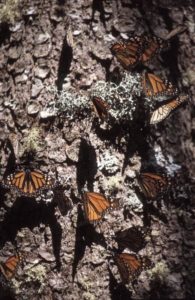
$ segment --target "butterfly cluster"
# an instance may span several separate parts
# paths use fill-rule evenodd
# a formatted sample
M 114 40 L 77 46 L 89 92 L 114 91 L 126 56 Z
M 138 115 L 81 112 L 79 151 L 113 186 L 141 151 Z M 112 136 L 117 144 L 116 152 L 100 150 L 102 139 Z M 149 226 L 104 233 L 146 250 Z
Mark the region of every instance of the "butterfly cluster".
M 149 119 L 149 124 L 156 124 L 162 121 L 170 115 L 170 113 L 180 106 L 180 105 L 188 100 L 189 96 L 181 93 L 180 94 L 178 89 L 168 80 L 164 80 L 155 74 L 147 71 L 143 71 L 140 75 L 140 81 L 142 93 L 142 97 L 143 97 L 152 101 L 155 108 L 150 114 Z M 112 53 L 125 70 L 133 72 L 134 70 L 138 71 L 140 66 L 143 68 L 145 64 L 149 62 L 159 53 L 169 47 L 169 42 L 158 37 L 154 36 L 143 35 L 141 36 L 134 36 L 127 41 L 115 43 L 110 49 Z M 101 120 L 106 120 L 110 113 L 111 106 L 109 106 L 105 100 L 97 96 L 93 96 L 92 99 L 93 106 L 96 114 Z M 113 101 L 117 101 L 117 97 Z
M 145 235 L 147 233 L 137 228 L 129 228 L 115 234 L 114 238 L 118 245 L 117 251 L 113 250 L 113 259 L 118 268 L 121 279 L 124 284 L 137 278 L 143 270 L 150 268 L 152 264 L 149 258 L 136 253 L 146 245 Z M 135 36 L 131 38 L 126 42 L 117 42 L 111 47 L 111 51 L 125 70 L 132 71 L 148 62 L 160 52 L 168 48 L 168 41 L 159 38 L 155 36 L 145 36 Z M 147 72 L 143 72 L 140 77 L 141 81 L 142 91 L 144 97 L 154 100 L 159 98 L 163 98 L 165 102 L 158 107 L 151 113 L 149 123 L 154 124 L 158 123 L 165 119 L 171 112 L 188 99 L 188 95 L 179 95 L 178 89 L 170 82 L 163 80 L 155 74 Z M 7 176 L 3 180 L 2 184 L 5 188 L 14 189 L 21 195 L 27 197 L 34 197 L 46 190 L 58 189 L 58 184 L 55 178 L 48 175 L 40 170 L 28 167 L 30 168 L 22 168 Z M 105 214 L 112 209 L 119 209 L 117 201 L 110 201 L 104 194 L 91 191 L 87 191 L 82 193 L 81 201 L 86 221 L 94 225 L 103 220 Z M 171 184 L 170 178 L 165 174 L 146 172 L 136 173 L 136 179 L 144 198 L 151 200 L 157 199 L 167 193 Z M 16 272 L 18 267 L 22 261 L 22 257 L 20 253 L 10 257 L 4 262 L 0 262 L 0 273 L 6 280 L 10 280 Z M 109 104 L 98 96 L 92 96 L 92 102 L 96 115 L 103 121 L 109 116 L 109 112 L 111 108 Z M 127 247 L 132 253 L 126 252 Z

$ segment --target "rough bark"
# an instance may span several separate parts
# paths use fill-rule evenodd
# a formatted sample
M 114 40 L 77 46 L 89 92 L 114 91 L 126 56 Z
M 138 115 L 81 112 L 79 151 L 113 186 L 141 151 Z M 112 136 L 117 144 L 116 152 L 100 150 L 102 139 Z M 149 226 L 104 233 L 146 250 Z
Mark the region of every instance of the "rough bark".
M 194 150 L 195 137 L 194 92 L 195 73 L 193 69 L 194 57 L 194 1 L 180 0 L 143 1 L 125 0 L 108 1 L 92 0 L 70 1 L 66 0 L 44 1 L 22 1 L 20 18 L 12 25 L 4 23 L 0 25 L 0 115 L 1 179 L 14 171 L 17 165 L 30 163 L 24 152 L 30 148 L 36 150 L 36 155 L 29 161 L 32 165 L 54 176 L 58 175 L 58 179 L 63 186 L 62 190 L 57 189 L 34 198 L 20 197 L 12 190 L 5 189 L 1 185 L 0 204 L 0 240 L 1 262 L 14 253 L 16 247 L 28 253 L 24 268 L 19 268 L 17 274 L 8 287 L 4 286 L 0 291 L 0 299 L 32 299 L 175 299 L 194 298 L 194 269 L 193 256 L 194 246 L 193 233 L 194 173 L 195 169 Z M 99 80 L 116 79 L 113 71 L 119 64 L 112 56 L 109 49 L 114 41 L 132 34 L 153 33 L 162 38 L 179 25 L 185 25 L 187 30 L 172 39 L 170 48 L 150 63 L 150 69 L 164 76 L 168 76 L 182 90 L 190 95 L 191 100 L 160 124 L 152 127 L 145 126 L 141 108 L 139 120 L 128 129 L 117 126 L 105 128 L 93 120 L 93 113 L 89 111 L 85 114 L 75 115 L 73 106 L 72 116 L 57 115 L 51 111 L 60 91 L 69 91 L 89 98 L 89 89 Z M 118 247 L 113 237 L 116 232 L 134 226 L 141 226 L 148 230 L 145 244 L 138 255 L 147 255 L 154 264 L 153 269 L 141 273 L 136 282 L 123 285 L 109 249 Z M 144 200 L 139 193 L 135 181 L 135 170 L 139 171 L 141 165 L 142 170 L 163 171 L 168 172 L 176 180 L 171 193 L 163 199 L 151 203 Z M 83 188 L 105 193 L 108 197 L 120 201 L 120 208 L 107 213 L 104 220 L 96 226 L 85 223 L 81 205 L 81 193 Z M 68 29 L 73 33 L 73 44 L 67 36 Z M 50 117 L 42 114 L 49 106 L 51 113 Z M 55 94 L 51 92 L 51 86 L 57 90 Z

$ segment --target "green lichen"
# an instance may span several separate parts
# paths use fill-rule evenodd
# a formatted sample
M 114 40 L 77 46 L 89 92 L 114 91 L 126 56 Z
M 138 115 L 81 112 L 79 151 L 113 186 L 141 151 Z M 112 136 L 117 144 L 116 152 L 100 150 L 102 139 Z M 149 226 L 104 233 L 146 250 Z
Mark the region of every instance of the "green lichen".
M 41 293 L 45 285 L 45 281 L 47 276 L 46 269 L 45 267 L 41 265 L 37 265 L 29 269 L 25 272 L 26 280 L 26 282 L 35 282 L 39 284 L 40 286 L 38 290 L 38 293 Z
M 20 0 L 4 0 L 3 3 L 0 4 L 0 23 L 6 23 L 13 24 L 19 16 L 20 14 L 19 6 Z
M 167 277 L 170 273 L 170 271 L 166 263 L 164 262 L 158 262 L 155 266 L 155 267 L 147 271 L 147 272 L 149 275 L 152 281 L 153 280 L 160 282 L 162 285 L 165 282 Z
M 96 96 L 100 97 L 106 101 L 110 107 L 109 113 L 117 120 L 133 120 L 134 115 L 137 105 L 137 101 L 136 96 L 140 96 L 141 92 L 140 85 L 140 74 L 132 74 L 124 72 L 122 79 L 119 85 L 114 84 L 116 83 L 102 81 L 98 81 L 95 85 L 91 90 L 91 97 Z
M 120 175 L 116 175 L 118 176 L 114 176 L 107 178 L 106 184 L 108 189 L 110 192 L 111 193 L 118 191 L 121 187 L 121 183 L 123 179 L 122 178 Z
M 89 292 L 85 292 L 82 294 L 82 298 L 85 300 L 95 300 L 96 299 L 94 295 Z
M 89 116 L 90 113 L 92 117 L 93 115 L 92 111 L 93 111 L 91 99 L 95 96 L 102 98 L 108 104 L 109 108 L 109 115 L 112 117 L 111 120 L 115 119 L 116 122 L 125 121 L 129 121 L 134 119 L 134 114 L 138 105 L 138 98 L 141 94 L 141 81 L 140 74 L 133 74 L 125 72 L 124 73 L 121 81 L 118 85 L 112 82 L 98 81 L 96 83 L 87 93 L 83 94 L 76 91 L 72 89 L 64 90 L 59 93 L 55 87 L 48 87 L 47 90 L 51 93 L 54 100 L 49 102 L 41 113 L 42 116 L 44 111 L 49 115 L 54 115 L 63 114 L 67 119 L 72 120 L 76 118 L 80 117 L 84 118 Z
M 80 93 L 78 93 L 74 90 L 62 90 L 59 94 L 55 87 L 48 87 L 47 90 L 52 94 L 55 101 L 50 101 L 46 107 L 45 106 L 44 111 L 47 111 L 51 115 L 62 114 L 67 118 L 70 120 L 75 119 L 75 117 L 87 117 L 88 114 L 91 109 L 88 96 Z
M 12 284 L 14 291 L 15 294 L 17 295 L 21 293 L 21 282 L 14 278 L 12 280 Z
M 103 170 L 107 172 L 107 173 L 111 175 L 117 172 L 120 168 L 120 162 L 118 158 L 114 155 L 113 156 L 111 152 L 108 148 L 108 150 L 105 150 L 100 156 L 98 160 L 98 168 L 99 170 Z
M 42 149 L 43 145 L 43 143 L 41 139 L 41 131 L 38 127 L 34 127 L 28 132 L 24 138 L 23 142 L 23 146 L 21 150 L 21 155 L 26 152 L 27 153 L 31 153 L 31 152 L 35 153 L 40 151 Z

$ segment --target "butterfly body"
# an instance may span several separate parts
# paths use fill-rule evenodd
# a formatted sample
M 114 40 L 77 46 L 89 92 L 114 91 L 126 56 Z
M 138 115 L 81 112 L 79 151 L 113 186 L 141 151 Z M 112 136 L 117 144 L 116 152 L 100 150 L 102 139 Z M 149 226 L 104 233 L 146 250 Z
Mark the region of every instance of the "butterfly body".
M 85 192 L 83 196 L 84 209 L 86 218 L 89 222 L 96 222 L 101 220 L 105 212 L 110 208 L 111 208 L 111 202 L 105 198 L 105 196 L 99 193 L 91 192 Z
M 34 170 L 27 169 L 23 170 L 19 170 L 15 172 L 15 173 L 8 176 L 4 181 L 4 186 L 9 188 L 12 187 L 16 189 L 20 194 L 28 196 L 33 196 L 37 193 L 44 189 L 48 189 L 53 187 L 54 183 L 54 182 L 49 176 L 38 170 Z

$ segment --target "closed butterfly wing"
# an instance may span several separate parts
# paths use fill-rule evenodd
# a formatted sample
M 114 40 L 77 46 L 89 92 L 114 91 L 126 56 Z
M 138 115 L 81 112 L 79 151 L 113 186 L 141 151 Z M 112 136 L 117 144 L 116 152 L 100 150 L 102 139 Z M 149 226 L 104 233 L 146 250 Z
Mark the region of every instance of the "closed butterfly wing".
M 153 98 L 162 96 L 171 97 L 175 96 L 178 92 L 176 88 L 173 86 L 171 82 L 165 81 L 164 81 L 160 78 L 154 74 L 145 72 L 142 77 L 142 83 L 144 94 L 147 96 L 145 97 Z
M 99 97 L 93 97 L 92 100 L 94 109 L 96 114 L 101 120 L 105 120 L 108 116 L 108 112 L 109 108 L 108 104 Z
M 169 116 L 172 111 L 173 111 L 184 102 L 188 99 L 188 96 L 184 95 L 182 96 L 180 96 L 161 106 L 152 112 L 151 116 L 150 117 L 150 124 L 156 124 L 160 122 Z
M 19 254 L 9 257 L 5 262 L 6 263 L 0 263 L 0 270 L 4 277 L 8 280 L 12 279 L 16 272 L 19 265 L 21 261 L 21 255 Z
M 125 69 L 131 70 L 133 68 L 139 63 L 141 54 L 142 52 L 143 37 L 135 36 L 131 38 L 126 42 L 120 43 L 116 43 L 111 47 L 111 51 L 113 54 Z
M 156 198 L 166 192 L 170 184 L 170 180 L 167 176 L 163 174 L 149 173 L 141 173 L 137 175 L 137 179 L 140 186 L 146 198 L 152 199 Z
M 127 248 L 135 252 L 137 252 L 141 250 L 141 249 L 145 247 L 146 243 L 145 239 L 146 231 L 139 227 L 134 227 L 121 231 L 117 232 L 115 238 L 116 242 L 117 241 L 119 248 L 123 250 L 123 249 Z
M 4 186 L 9 188 L 11 187 L 16 188 L 19 193 L 23 195 L 30 196 L 35 196 L 40 190 L 53 188 L 54 184 L 54 180 L 49 177 L 51 176 L 46 175 L 40 171 L 38 170 L 31 170 L 27 169 L 25 170 L 21 170 L 17 171 L 13 174 L 9 175 L 4 181 Z
M 144 49 L 142 53 L 141 58 L 142 63 L 145 63 L 152 59 L 155 56 L 162 50 L 168 48 L 168 42 L 158 37 L 154 36 L 145 36 L 144 43 Z
M 85 192 L 83 196 L 84 206 L 85 215 L 88 221 L 93 223 L 94 222 L 100 221 L 102 217 L 106 211 L 108 209 L 112 206 L 111 205 L 110 201 L 105 198 L 105 196 L 99 193 L 91 192 Z
M 133 254 L 125 253 L 121 253 L 115 255 L 114 259 L 116 263 L 122 280 L 124 284 L 126 284 L 130 281 L 132 281 L 138 277 L 143 270 L 148 268 L 152 265 L 151 264 L 150 260 L 146 257 L 141 257 Z

